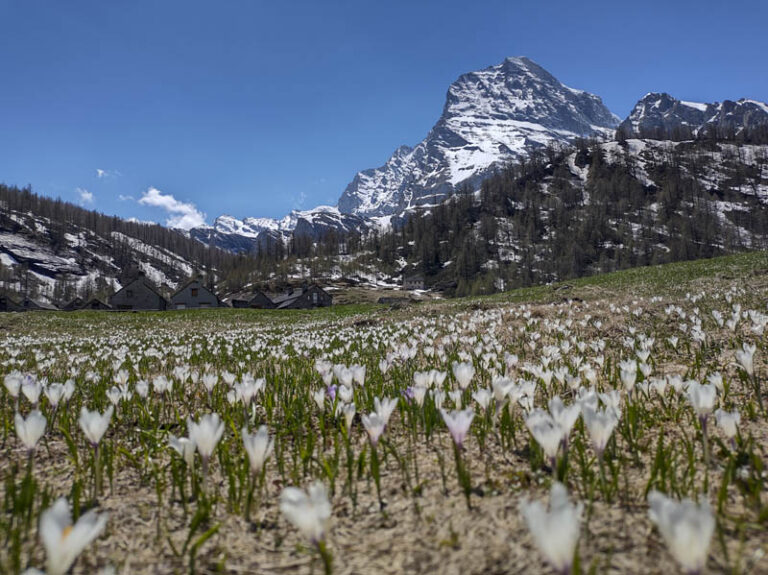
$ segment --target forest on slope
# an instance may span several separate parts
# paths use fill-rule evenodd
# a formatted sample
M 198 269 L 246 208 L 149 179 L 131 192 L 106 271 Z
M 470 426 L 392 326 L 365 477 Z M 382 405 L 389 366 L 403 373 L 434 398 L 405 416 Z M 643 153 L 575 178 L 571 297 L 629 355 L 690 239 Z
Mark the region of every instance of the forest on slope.
M 52 270 L 56 302 L 88 294 L 104 296 L 131 273 L 148 266 L 165 282 L 166 293 L 190 276 L 202 276 L 222 294 L 240 291 L 252 284 L 278 286 L 297 281 L 324 281 L 384 277 L 391 283 L 407 275 L 422 275 L 427 286 L 451 296 L 478 294 L 652 264 L 689 260 L 768 247 L 768 146 L 755 144 L 749 140 L 704 138 L 683 141 L 621 138 L 613 142 L 579 141 L 574 148 L 542 150 L 485 178 L 478 191 L 465 187 L 446 202 L 414 209 L 389 229 L 346 234 L 331 230 L 320 239 L 295 234 L 290 240 L 270 242 L 255 254 L 237 255 L 204 245 L 180 232 L 157 225 L 132 222 L 34 194 L 31 190 L 0 185 L 0 233 L 22 235 L 69 263 L 71 269 Z M 0 265 L 0 286 L 11 292 L 29 288 L 21 276 L 31 269 L 21 261 L 17 266 Z M 162 255 L 149 262 L 142 260 L 152 248 Z

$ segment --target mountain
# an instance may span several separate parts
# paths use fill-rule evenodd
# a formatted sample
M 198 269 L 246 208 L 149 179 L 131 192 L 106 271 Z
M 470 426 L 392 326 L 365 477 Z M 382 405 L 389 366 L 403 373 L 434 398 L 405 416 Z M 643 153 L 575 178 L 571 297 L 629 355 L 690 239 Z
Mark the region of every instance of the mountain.
M 212 224 L 185 232 L 120 220 L 0 184 L 0 291 L 27 291 L 32 284 L 41 296 L 61 302 L 67 294 L 103 293 L 122 284 L 127 269 L 139 269 L 167 291 L 191 275 L 203 272 L 222 290 L 237 291 L 256 282 L 287 282 L 317 279 L 383 287 L 395 287 L 405 274 L 421 273 L 427 284 L 457 295 L 558 280 L 634 266 L 768 247 L 768 105 L 749 99 L 707 104 L 678 100 L 667 94 L 648 93 L 623 122 L 610 113 L 597 96 L 565 86 L 528 58 L 509 58 L 499 65 L 462 75 L 450 86 L 440 118 L 423 141 L 412 147 L 401 145 L 382 167 L 357 173 L 336 205 L 292 212 L 281 219 L 220 216 Z
M 743 99 L 736 101 L 726 100 L 719 103 L 702 103 L 679 100 L 666 93 L 647 93 L 635 106 L 629 115 L 619 126 L 618 133 L 627 138 L 635 138 L 642 137 L 658 139 L 688 139 L 706 135 L 709 130 L 715 130 L 717 135 L 724 137 L 731 137 L 762 128 L 768 127 L 768 104 L 753 100 Z
M 0 290 L 23 295 L 58 304 L 65 303 L 77 296 L 87 299 L 95 295 L 105 297 L 141 272 L 162 292 L 169 293 L 193 275 L 211 273 L 221 280 L 237 263 L 236 256 L 222 250 L 212 249 L 181 233 L 158 225 L 128 221 L 108 216 L 67 203 L 36 195 L 26 189 L 22 190 L 0 184 Z
M 421 273 L 427 287 L 458 296 L 487 293 L 500 289 L 558 281 L 632 267 L 715 256 L 721 254 L 768 248 L 768 146 L 706 139 L 675 142 L 649 139 L 580 143 L 573 149 L 557 154 L 536 155 L 484 180 L 477 194 L 460 194 L 441 204 L 418 210 L 399 230 L 370 238 L 359 250 L 380 269 L 398 269 L 404 274 Z
M 216 218 L 213 225 L 190 229 L 190 236 L 205 244 L 236 253 L 248 253 L 273 246 L 277 243 L 287 243 L 293 237 L 307 238 L 311 240 L 317 240 L 332 230 L 340 234 L 363 231 L 370 226 L 370 222 L 354 214 L 343 214 L 334 206 L 319 206 L 311 210 L 293 211 L 282 219 L 258 218 L 249 217 L 242 220 L 226 215 Z
M 507 58 L 499 65 L 462 75 L 449 88 L 441 116 L 424 140 L 414 147 L 400 146 L 383 166 L 358 173 L 340 197 L 337 207 L 323 206 L 308 211 L 294 212 L 282 219 L 246 218 L 242 221 L 223 215 L 210 226 L 193 229 L 190 234 L 202 242 L 236 252 L 245 252 L 296 236 L 306 236 L 315 239 L 330 231 L 338 232 L 361 231 L 372 227 L 386 228 L 393 218 L 402 220 L 404 214 L 416 207 L 441 202 L 463 184 L 475 186 L 496 168 L 529 155 L 534 150 L 569 144 L 579 137 L 590 136 L 611 137 L 620 120 L 608 110 L 598 96 L 567 87 L 529 58 Z
M 499 167 L 546 146 L 567 144 L 579 137 L 611 134 L 620 121 L 603 104 L 598 96 L 567 87 L 529 58 L 507 58 L 499 65 L 462 75 L 449 88 L 441 116 L 424 140 L 413 148 L 401 146 L 383 166 L 358 173 L 339 199 L 338 205 L 340 212 L 366 216 L 387 216 L 401 213 L 411 206 L 439 202 L 464 182 L 474 185 L 495 167 Z

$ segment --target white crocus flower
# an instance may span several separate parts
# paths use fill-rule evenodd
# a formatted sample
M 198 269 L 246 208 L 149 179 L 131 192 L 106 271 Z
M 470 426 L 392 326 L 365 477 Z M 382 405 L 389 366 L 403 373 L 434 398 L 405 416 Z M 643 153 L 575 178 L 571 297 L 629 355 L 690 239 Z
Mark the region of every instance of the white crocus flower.
M 109 425 L 114 409 L 111 405 L 102 415 L 97 411 L 90 411 L 86 408 L 82 406 L 79 420 L 79 424 L 86 437 L 93 447 L 97 446 L 101 440 Z
M 353 399 L 354 396 L 352 388 L 344 385 L 340 385 L 337 391 L 340 400 L 345 403 L 350 403 Z
M 16 433 L 19 439 L 30 454 L 35 450 L 37 444 L 45 431 L 47 420 L 39 410 L 32 410 L 25 419 L 18 413 L 15 414 L 14 421 Z
M 120 401 L 122 396 L 121 390 L 116 386 L 112 386 L 106 393 L 107 397 L 112 404 L 112 405 L 116 407 Z
M 364 386 L 365 382 L 366 370 L 366 366 L 359 365 L 355 365 L 350 367 L 352 371 L 353 379 L 354 383 L 358 384 L 360 386 Z
M 350 430 L 353 422 L 354 417 L 356 413 L 356 407 L 354 403 L 350 403 L 344 405 L 342 409 L 342 413 L 344 417 L 347 430 Z
M 454 376 L 460 388 L 464 390 L 469 386 L 475 374 L 475 369 L 472 363 L 467 362 L 465 363 L 454 363 L 452 367 Z
M 194 442 L 205 466 L 210 458 L 223 434 L 224 428 L 224 424 L 217 413 L 203 415 L 196 423 L 189 416 L 187 422 L 189 438 Z
M 652 490 L 648 497 L 650 519 L 656 524 L 672 555 L 675 559 L 687 573 L 696 574 L 701 573 L 705 567 L 710 543 L 715 527 L 715 520 L 708 502 L 697 504 L 689 499 L 685 499 L 679 502 L 669 498 L 663 494 Z
M 46 563 L 47 575 L 63 575 L 67 573 L 83 549 L 102 533 L 107 521 L 107 514 L 98 514 L 92 510 L 84 513 L 73 526 L 68 501 L 62 497 L 57 500 L 51 507 L 42 512 L 40 523 L 40 536 L 46 551 Z
M 668 384 L 674 389 L 677 394 L 682 394 L 684 390 L 685 384 L 685 380 L 683 380 L 682 376 L 677 374 L 673 375 L 668 375 L 667 378 Z
M 173 381 L 172 379 L 168 379 L 165 375 L 160 375 L 153 378 L 152 383 L 155 393 L 161 394 L 170 393 L 172 389 Z
M 487 410 L 488 407 L 493 396 L 492 392 L 485 388 L 481 388 L 471 394 L 474 400 L 478 403 L 483 410 Z
M 124 385 L 128 382 L 130 375 L 128 371 L 124 369 L 118 371 L 114 378 L 116 384 L 120 385 Z
M 448 392 L 448 396 L 458 410 L 462 405 L 462 394 L 461 390 L 452 390 Z
M 21 392 L 34 407 L 39 403 L 39 398 L 42 392 L 42 383 L 35 378 L 27 375 L 21 386 Z
M 561 573 L 569 573 L 573 560 L 580 533 L 580 525 L 583 508 L 583 504 L 572 505 L 569 501 L 566 488 L 560 482 L 555 482 L 551 489 L 549 510 L 539 501 L 530 502 L 523 500 L 520 504 L 520 510 L 538 548 L 555 570 Z
M 248 456 L 251 470 L 253 474 L 259 473 L 272 453 L 274 448 L 274 441 L 270 436 L 266 427 L 262 425 L 255 434 L 249 434 L 246 426 L 242 430 L 242 435 L 245 449 Z
M 494 378 L 492 382 L 492 388 L 494 397 L 498 406 L 502 403 L 513 389 L 515 385 L 513 380 L 508 378 Z
M 423 385 L 414 385 L 411 389 L 413 395 L 413 399 L 419 407 L 423 407 L 423 406 L 427 391 L 427 387 Z
M 549 407 L 552 418 L 559 427 L 561 431 L 563 441 L 567 443 L 568 438 L 573 427 L 581 412 L 580 404 L 576 403 L 566 406 L 559 396 L 554 396 L 549 403 Z
M 718 427 L 720 428 L 727 439 L 733 441 L 738 432 L 738 427 L 740 423 L 740 413 L 736 410 L 729 412 L 719 409 L 715 411 L 715 416 Z
M 23 380 L 23 376 L 19 371 L 15 371 L 6 375 L 4 379 L 4 385 L 9 394 L 15 399 L 18 399 L 19 394 L 21 386 Z
M 549 460 L 554 464 L 563 436 L 561 428 L 547 412 L 539 409 L 535 410 L 526 418 L 525 423 L 532 436 L 542 449 Z
M 445 400 L 446 394 L 443 390 L 433 389 L 431 393 L 435 407 L 438 411 L 442 409 L 443 404 Z
M 444 410 L 440 412 L 445 423 L 456 445 L 461 448 L 467 437 L 471 423 L 474 417 L 473 409 L 469 408 L 464 410 L 448 412 Z
M 218 378 L 215 374 L 209 373 L 202 376 L 202 383 L 208 393 L 211 394 L 213 389 L 218 382 Z
M 619 390 L 611 390 L 610 392 L 604 393 L 598 393 L 599 398 L 605 407 L 613 413 L 617 420 L 621 418 L 621 394 Z
M 374 447 L 376 446 L 380 437 L 383 433 L 386 426 L 386 423 L 380 415 L 376 412 L 373 412 L 368 415 L 362 415 L 361 419 L 364 427 L 369 436 L 371 443 Z
M 649 382 L 649 389 L 653 391 L 661 397 L 664 397 L 667 385 L 667 380 L 663 378 L 652 378 Z
M 757 346 L 744 343 L 742 346 L 742 350 L 736 350 L 735 356 L 742 369 L 751 377 L 754 375 L 754 354 Z
M 595 450 L 600 458 L 601 458 L 607 444 L 615 428 L 618 423 L 618 419 L 610 408 L 608 408 L 602 411 L 586 407 L 582 411 L 584 422 L 587 428 Z
M 169 436 L 169 446 L 175 450 L 180 455 L 187 465 L 188 467 L 192 467 L 194 463 L 194 457 L 196 446 L 192 439 L 181 437 Z
M 60 383 L 52 383 L 44 388 L 44 394 L 50 403 L 55 410 L 64 396 L 64 385 Z
M 148 395 L 149 391 L 149 385 L 147 381 L 143 380 L 138 380 L 135 385 L 135 391 L 142 399 L 146 399 Z
M 621 362 L 620 377 L 622 383 L 627 392 L 631 394 L 636 383 L 637 375 L 637 363 L 633 360 L 629 360 Z
M 64 393 L 63 398 L 65 403 L 69 402 L 74 393 L 75 389 L 75 383 L 73 379 L 68 379 L 64 384 Z
M 688 391 L 688 397 L 691 404 L 700 419 L 704 419 L 713 411 L 717 397 L 717 390 L 714 384 L 700 384 L 696 382 L 692 382 L 689 386 Z
M 307 492 L 295 487 L 288 487 L 283 490 L 280 496 L 280 510 L 289 522 L 295 526 L 301 533 L 305 537 L 314 544 L 318 544 L 324 540 L 332 510 L 325 486 L 318 481 L 309 487 Z
M 578 389 L 577 395 L 573 402 L 579 405 L 582 411 L 586 408 L 597 409 L 599 400 L 598 395 L 594 388 L 590 388 L 588 389 L 583 387 Z
M 313 400 L 317 406 L 320 411 L 324 410 L 326 393 L 325 389 L 319 389 L 311 394 Z
M 707 375 L 706 381 L 710 384 L 714 385 L 719 393 L 724 393 L 724 383 L 722 374 L 719 372 L 714 372 Z
M 384 398 L 380 400 L 377 396 L 374 399 L 374 409 L 383 421 L 385 425 L 388 424 L 390 418 L 397 406 L 398 399 Z

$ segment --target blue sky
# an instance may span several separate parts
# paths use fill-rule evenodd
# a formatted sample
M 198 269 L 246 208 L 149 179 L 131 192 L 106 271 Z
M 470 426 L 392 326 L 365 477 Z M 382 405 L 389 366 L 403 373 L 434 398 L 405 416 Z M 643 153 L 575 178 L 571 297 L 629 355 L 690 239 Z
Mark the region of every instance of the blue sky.
M 616 2 L 374 1 L 142 0 L 120 1 L 0 0 L 0 180 L 126 217 L 188 224 L 206 213 L 209 223 L 219 214 L 280 217 L 292 209 L 334 203 L 357 171 L 382 164 L 397 146 L 419 142 L 439 116 L 448 85 L 461 73 L 499 63 L 507 56 L 527 55 L 568 85 L 599 94 L 611 110 L 623 118 L 639 98 L 649 91 L 666 91 L 681 99 L 709 101 L 747 97 L 768 101 L 768 45 L 766 1 L 701 2 L 674 1 Z

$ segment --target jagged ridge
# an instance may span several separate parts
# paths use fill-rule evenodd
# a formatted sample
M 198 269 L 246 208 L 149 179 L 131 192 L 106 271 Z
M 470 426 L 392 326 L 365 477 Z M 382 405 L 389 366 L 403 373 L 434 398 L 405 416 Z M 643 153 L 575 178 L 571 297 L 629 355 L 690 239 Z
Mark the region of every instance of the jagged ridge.
M 751 130 L 768 124 L 768 104 L 748 99 L 741 99 L 737 101 L 726 100 L 722 102 L 702 103 L 679 100 L 666 93 L 648 93 L 637 103 L 629 115 L 619 126 L 618 132 L 625 137 L 649 137 L 659 139 L 685 139 L 703 135 L 705 130 L 714 127 L 721 135 L 730 132 L 737 135 L 745 130 Z

